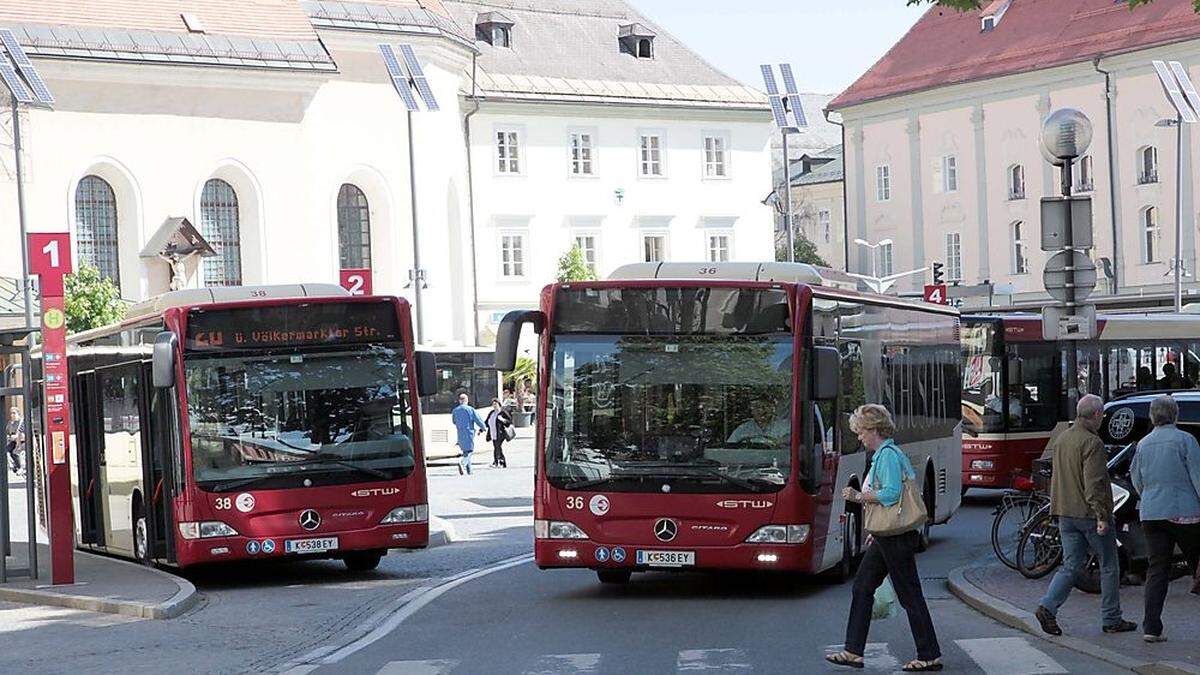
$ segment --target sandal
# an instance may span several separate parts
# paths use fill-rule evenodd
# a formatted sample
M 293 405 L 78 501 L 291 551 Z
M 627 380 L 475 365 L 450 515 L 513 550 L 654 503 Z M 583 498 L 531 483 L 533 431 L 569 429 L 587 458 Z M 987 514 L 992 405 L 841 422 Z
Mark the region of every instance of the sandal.
M 924 661 L 917 659 L 912 660 L 903 666 L 902 669 L 905 672 L 919 672 L 940 671 L 944 669 L 940 657 L 928 661 Z
M 836 665 L 845 666 L 860 669 L 864 668 L 864 660 L 862 656 L 859 656 L 843 650 L 843 651 L 832 654 L 825 655 L 825 660 Z

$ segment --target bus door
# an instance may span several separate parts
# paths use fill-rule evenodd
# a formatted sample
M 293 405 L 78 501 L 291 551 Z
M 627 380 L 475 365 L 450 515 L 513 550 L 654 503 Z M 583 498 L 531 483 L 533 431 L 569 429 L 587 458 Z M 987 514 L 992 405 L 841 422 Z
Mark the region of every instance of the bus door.
M 147 520 L 150 558 L 169 561 L 175 561 L 175 545 L 172 528 L 173 518 L 173 499 L 179 486 L 174 484 L 173 477 L 179 439 L 175 412 L 177 401 L 174 388 L 160 388 L 144 386 L 140 388 L 141 418 L 149 422 L 141 427 L 144 507 Z M 148 384 L 152 380 L 150 364 L 143 364 L 141 381 Z
M 103 509 L 104 505 L 102 480 L 104 459 L 104 438 L 98 378 L 94 370 L 74 376 L 72 397 L 73 419 L 78 459 L 78 488 L 79 492 L 81 543 L 102 546 L 106 544 Z

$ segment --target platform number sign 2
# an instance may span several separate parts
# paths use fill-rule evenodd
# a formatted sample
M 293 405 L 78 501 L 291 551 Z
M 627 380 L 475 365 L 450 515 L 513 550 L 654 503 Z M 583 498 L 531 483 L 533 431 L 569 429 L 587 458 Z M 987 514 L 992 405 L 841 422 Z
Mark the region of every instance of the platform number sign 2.
M 924 300 L 929 303 L 935 304 L 946 305 L 950 304 L 950 300 L 948 296 L 948 287 L 942 283 L 937 285 L 926 285 L 924 288 Z
M 353 295 L 373 295 L 373 282 L 371 269 L 367 268 L 349 268 L 340 270 L 340 285 Z

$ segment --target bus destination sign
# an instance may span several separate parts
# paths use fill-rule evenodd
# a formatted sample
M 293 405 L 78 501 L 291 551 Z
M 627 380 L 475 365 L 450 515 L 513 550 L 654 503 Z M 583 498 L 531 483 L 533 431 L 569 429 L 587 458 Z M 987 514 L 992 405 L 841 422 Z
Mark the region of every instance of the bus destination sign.
M 395 307 L 389 302 L 372 303 L 320 303 L 225 309 L 194 309 L 189 313 L 184 348 L 190 351 L 215 351 L 337 344 L 356 344 L 399 341 L 401 337 Z

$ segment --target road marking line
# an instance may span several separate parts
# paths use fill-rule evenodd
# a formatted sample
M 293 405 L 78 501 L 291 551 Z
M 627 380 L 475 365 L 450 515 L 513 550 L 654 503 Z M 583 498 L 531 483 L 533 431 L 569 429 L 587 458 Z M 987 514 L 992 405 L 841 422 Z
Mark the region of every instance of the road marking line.
M 719 671 L 725 673 L 751 672 L 753 668 L 749 661 L 745 652 L 740 649 L 711 649 L 707 650 L 682 650 L 678 652 L 676 671 Z
M 395 630 L 406 620 L 418 611 L 447 592 L 470 581 L 523 564 L 530 562 L 535 558 L 530 553 L 513 558 L 509 558 L 489 567 L 469 570 L 449 578 L 438 586 L 424 587 L 404 596 L 409 599 L 394 613 L 366 635 L 342 647 L 328 656 L 317 658 L 316 662 L 322 665 L 334 664 L 382 639 Z
M 1052 658 L 1034 647 L 1023 636 L 1002 638 L 964 639 L 954 641 L 987 675 L 1039 675 L 1053 673 L 1068 673 L 1066 669 Z
M 375 675 L 445 675 L 455 668 L 461 661 L 456 660 L 444 659 L 440 660 L 393 661 L 386 664 Z
M 590 675 L 598 672 L 602 654 L 596 653 L 578 653 L 570 654 L 544 655 L 539 658 L 531 669 L 524 671 L 524 675 Z

